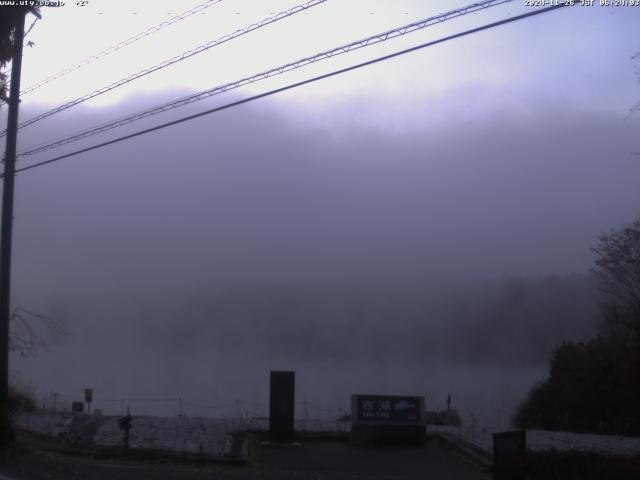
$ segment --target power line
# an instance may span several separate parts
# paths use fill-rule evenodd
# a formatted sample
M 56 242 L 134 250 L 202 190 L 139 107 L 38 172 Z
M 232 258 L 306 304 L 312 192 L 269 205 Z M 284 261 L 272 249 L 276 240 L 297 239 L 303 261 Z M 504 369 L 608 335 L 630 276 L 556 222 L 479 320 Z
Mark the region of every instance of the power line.
M 110 47 L 54 74 L 28 87 L 20 92 L 22 96 L 68 74 L 99 59 L 123 48 L 139 40 L 159 31 L 212 6 L 224 0 L 207 0 L 207 1 L 177 15 L 168 20 L 156 25 Z
M 124 397 L 124 400 L 138 402 L 156 402 L 163 403 L 176 402 L 180 400 L 179 398 L 166 398 L 144 397 Z
M 107 85 L 45 112 L 19 124 L 19 129 L 35 123 L 48 117 L 61 112 L 138 79 L 198 54 L 256 30 L 326 2 L 328 0 L 310 0 L 305 3 L 296 6 L 241 29 L 212 41 L 206 43 L 145 69 Z M 4 136 L 4 131 L 0 136 Z
M 473 4 L 389 30 L 294 61 L 233 82 L 228 83 L 151 108 L 63 138 L 20 153 L 19 156 L 32 155 L 85 138 L 161 113 L 223 93 L 300 68 L 313 63 L 347 53 L 351 51 L 379 43 L 465 15 L 513 1 L 514 0 L 488 0 Z
M 198 113 L 123 136 L 47 160 L 17 169 L 16 173 L 28 170 L 67 158 L 126 140 L 214 113 L 247 103 L 256 100 L 335 76 L 397 57 L 422 49 L 472 34 L 555 10 L 568 6 L 577 5 L 573 3 L 562 3 L 498 21 L 441 38 L 357 64 L 271 90 L 267 92 L 236 101 Z
M 183 399 L 183 403 L 187 406 L 190 406 L 194 408 L 205 409 L 225 409 L 229 408 L 236 407 L 236 403 L 219 405 L 205 405 L 194 403 L 190 401 L 186 400 Z

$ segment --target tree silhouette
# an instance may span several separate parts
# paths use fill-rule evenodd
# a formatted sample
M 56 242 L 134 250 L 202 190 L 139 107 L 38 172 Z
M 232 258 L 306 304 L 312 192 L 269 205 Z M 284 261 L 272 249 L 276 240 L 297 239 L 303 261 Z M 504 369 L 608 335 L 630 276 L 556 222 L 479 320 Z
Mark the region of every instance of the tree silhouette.
M 615 338 L 618 343 L 629 346 L 637 343 L 640 339 L 640 218 L 618 230 L 611 230 L 600 235 L 598 245 L 592 249 L 596 256 L 595 265 L 592 271 L 597 277 L 600 289 L 605 295 L 604 300 L 601 306 L 603 315 L 600 334 Z
M 40 11 L 38 6 L 2 6 L 0 9 L 0 100 L 7 102 L 7 94 L 8 76 L 5 71 L 6 64 L 12 59 L 15 48 L 14 39 L 16 21 L 22 15 L 29 13 L 33 14 L 40 19 Z
M 520 406 L 514 418 L 514 423 L 521 428 L 542 428 L 546 429 L 636 435 L 640 434 L 640 416 L 637 409 L 640 404 L 640 299 L 640 218 L 618 230 L 611 230 L 600 235 L 598 245 L 592 249 L 595 254 L 595 266 L 592 270 L 604 295 L 602 306 L 602 320 L 598 336 L 586 342 L 564 342 L 551 354 L 549 378 L 534 387 Z
M 32 355 L 41 350 L 49 348 L 49 340 L 56 339 L 69 334 L 69 333 L 61 322 L 46 316 L 32 312 L 18 306 L 11 314 L 10 319 L 9 350 L 13 352 L 18 353 L 22 356 L 27 356 Z

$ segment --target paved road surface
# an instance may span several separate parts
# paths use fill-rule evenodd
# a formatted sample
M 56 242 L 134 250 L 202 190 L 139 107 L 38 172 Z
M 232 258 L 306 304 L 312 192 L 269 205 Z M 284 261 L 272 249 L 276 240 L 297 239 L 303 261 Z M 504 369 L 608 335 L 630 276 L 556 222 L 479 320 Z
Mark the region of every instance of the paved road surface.
M 438 440 L 430 440 L 425 447 L 408 449 L 394 448 L 368 449 L 354 448 L 345 443 L 308 443 L 299 447 L 279 448 L 257 448 L 253 465 L 237 466 L 116 461 L 43 452 L 6 459 L 0 466 L 0 480 L 48 480 L 57 479 L 92 480 L 114 479 L 129 480 L 137 479 L 160 480 L 212 479 L 231 480 L 283 480 L 296 479 L 341 480 L 351 479 L 366 480 L 440 479 L 471 480 L 488 480 L 492 477 L 462 454 Z

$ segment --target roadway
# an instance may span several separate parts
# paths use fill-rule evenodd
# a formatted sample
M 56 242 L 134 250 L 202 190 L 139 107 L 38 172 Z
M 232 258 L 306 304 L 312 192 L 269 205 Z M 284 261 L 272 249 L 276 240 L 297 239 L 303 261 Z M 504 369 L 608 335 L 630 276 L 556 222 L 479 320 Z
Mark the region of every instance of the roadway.
M 127 461 L 115 459 L 95 458 L 84 455 L 73 455 L 33 450 L 28 453 L 5 455 L 0 466 L 0 480 L 44 480 L 61 479 L 94 480 L 113 479 L 184 480 L 188 479 L 255 480 L 321 479 L 326 480 L 380 480 L 429 479 L 488 480 L 492 477 L 458 450 L 437 439 L 429 439 L 424 447 L 404 448 L 355 448 L 344 442 L 309 442 L 297 447 L 256 447 L 253 456 L 253 461 L 245 465 L 231 465 L 164 462 L 161 458 L 156 461 Z

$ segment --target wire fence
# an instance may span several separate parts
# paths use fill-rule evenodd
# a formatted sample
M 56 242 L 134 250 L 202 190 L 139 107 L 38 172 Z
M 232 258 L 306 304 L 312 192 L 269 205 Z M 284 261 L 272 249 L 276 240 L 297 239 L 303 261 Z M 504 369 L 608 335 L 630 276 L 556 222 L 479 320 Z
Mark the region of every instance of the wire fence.
M 205 403 L 182 397 L 146 396 L 124 396 L 119 398 L 94 396 L 90 402 L 86 402 L 82 393 L 74 395 L 66 393 L 53 392 L 47 395 L 41 395 L 36 402 L 39 410 L 50 413 L 72 413 L 72 403 L 82 403 L 83 413 L 111 416 L 123 416 L 129 413 L 140 416 L 174 417 L 181 418 L 218 418 L 233 419 L 249 422 L 255 419 L 268 419 L 269 413 L 269 406 L 268 401 L 264 403 L 254 401 L 238 400 L 216 403 Z M 322 406 L 303 400 L 295 403 L 295 416 L 296 420 L 333 421 L 344 420 L 348 415 L 348 410 L 344 408 L 330 408 Z

